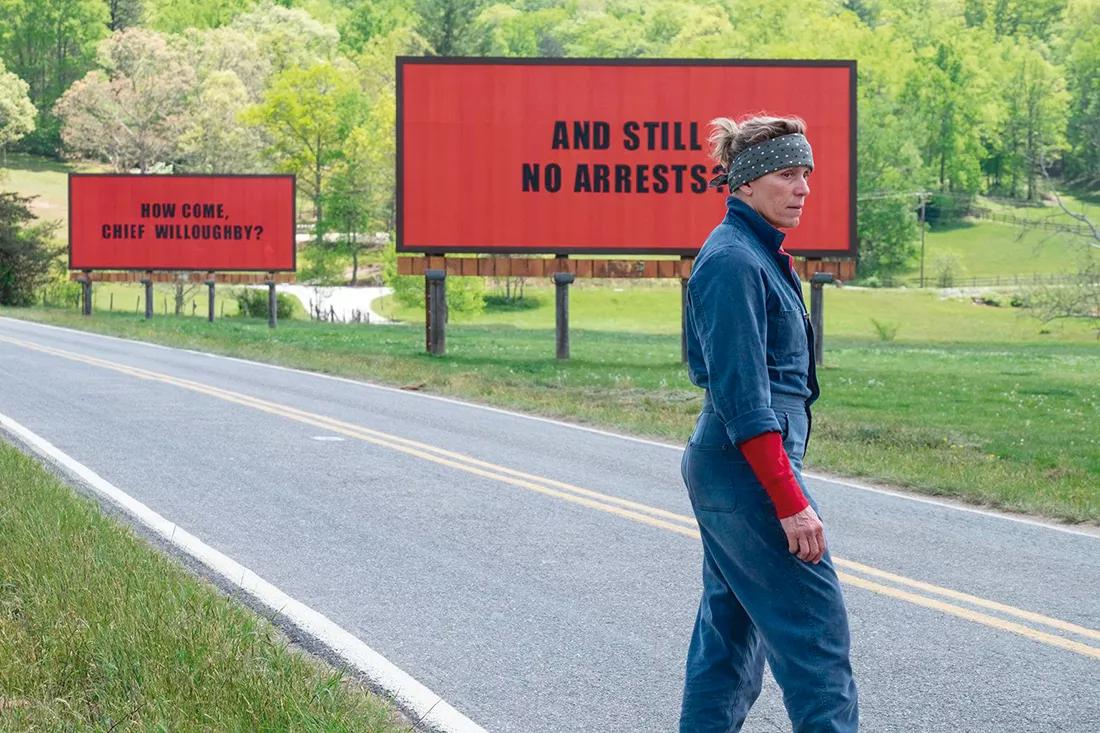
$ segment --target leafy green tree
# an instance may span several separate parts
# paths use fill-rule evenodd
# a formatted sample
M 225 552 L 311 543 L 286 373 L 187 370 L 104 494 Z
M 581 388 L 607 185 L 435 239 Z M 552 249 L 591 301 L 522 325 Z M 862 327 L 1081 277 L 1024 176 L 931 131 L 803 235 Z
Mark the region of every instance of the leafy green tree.
M 415 0 L 415 10 L 420 19 L 420 23 L 417 28 L 421 35 L 428 40 L 436 55 L 445 56 L 465 55 L 471 52 L 477 45 L 476 28 L 477 17 L 486 4 L 485 0 Z
M 208 75 L 199 88 L 194 113 L 188 116 L 187 123 L 179 138 L 178 152 L 184 170 L 215 174 L 256 172 L 260 170 L 264 140 L 256 127 L 243 123 L 239 117 L 248 105 L 248 94 L 244 85 L 233 71 L 217 71 Z
M 925 133 L 920 143 L 925 163 L 935 171 L 939 189 L 945 191 L 977 192 L 981 182 L 981 163 L 984 152 L 982 145 L 983 132 L 994 124 L 988 77 L 983 71 L 980 58 L 969 44 L 970 38 L 945 29 L 945 36 L 918 54 L 919 72 L 911 78 L 902 99 L 913 105 L 922 118 Z
M 400 28 L 413 28 L 420 22 L 420 18 L 413 9 L 411 0 L 336 0 L 337 5 L 345 11 L 344 16 L 338 26 L 342 47 L 353 52 L 360 52 L 369 41 L 377 37 L 386 36 Z
M 1069 96 L 1064 87 L 1064 80 L 1060 72 L 1035 49 L 1023 42 L 1005 47 L 1004 56 L 1007 83 L 1004 88 L 1006 113 L 1001 134 L 1010 171 L 1009 191 L 1015 195 L 1020 185 L 1024 186 L 1027 199 L 1034 200 L 1038 195 L 1037 183 L 1044 165 L 1059 151 L 1064 149 Z
M 60 143 L 58 123 L 51 112 L 54 103 L 71 83 L 93 66 L 96 44 L 108 34 L 109 11 L 103 0 L 0 0 L 0 58 L 4 58 L 10 71 L 28 83 L 30 100 L 39 112 L 35 132 L 26 136 L 20 143 L 21 148 L 44 154 L 55 154 Z
M 260 52 L 267 58 L 272 70 L 276 74 L 295 67 L 307 67 L 322 61 L 333 61 L 337 57 L 339 34 L 335 28 L 316 19 L 304 10 L 297 8 L 288 8 L 273 4 L 269 0 L 234 18 L 232 28 L 252 38 Z
M 4 191 L 0 196 L 0 304 L 12 306 L 24 306 L 33 304 L 36 290 L 48 281 L 51 261 L 60 254 L 52 244 L 57 222 L 31 223 L 36 220 L 30 209 L 32 198 Z
M 566 8 L 559 5 L 541 8 L 521 7 L 527 3 L 500 4 L 487 6 L 480 14 L 476 22 L 476 37 L 475 50 L 477 54 L 489 56 L 530 56 L 561 57 L 565 53 L 558 28 L 563 25 L 570 15 Z
M 186 127 L 189 101 L 194 85 L 194 73 L 179 51 L 169 46 L 165 38 L 156 32 L 136 28 L 119 32 L 104 41 L 100 48 L 99 61 L 103 71 L 95 70 L 73 85 L 57 103 L 55 113 L 63 122 L 62 139 L 70 150 L 108 161 L 120 173 L 137 167 L 144 174 L 155 164 L 172 162 L 176 158 L 179 136 Z
M 141 25 L 144 13 L 143 0 L 107 0 L 110 17 L 108 26 L 111 31 L 118 31 L 131 27 Z
M 6 154 L 6 147 L 34 130 L 36 111 L 28 96 L 29 85 L 14 74 L 6 70 L 2 59 L 0 59 L 0 154 Z
M 1067 177 L 1085 186 L 1100 187 L 1100 95 L 1100 0 L 1072 0 L 1067 8 L 1061 33 L 1060 52 L 1066 73 L 1067 87 L 1070 97 L 1066 132 L 1069 149 L 1065 157 L 1064 171 Z
M 257 0 L 147 0 L 146 14 L 150 28 L 164 33 L 177 34 L 191 28 L 210 29 L 227 25 L 235 18 L 255 5 Z
M 1066 0 L 963 0 L 964 12 L 968 25 L 987 27 L 999 37 L 1006 36 L 1026 37 L 1035 40 L 1046 39 L 1064 11 Z
M 187 29 L 177 41 L 189 65 L 193 66 L 198 84 L 203 84 L 211 74 L 219 72 L 231 72 L 243 84 L 247 102 L 259 102 L 272 76 L 271 60 L 261 49 L 255 37 L 235 28 L 223 27 L 212 29 Z
M 325 220 L 323 205 L 329 177 L 334 167 L 344 156 L 344 143 L 362 116 L 362 96 L 353 67 L 345 63 L 337 64 L 324 62 L 305 68 L 290 68 L 277 75 L 262 103 L 246 110 L 241 118 L 261 129 L 270 142 L 266 152 L 280 170 L 297 175 L 300 187 L 313 203 L 316 243 L 323 246 Z

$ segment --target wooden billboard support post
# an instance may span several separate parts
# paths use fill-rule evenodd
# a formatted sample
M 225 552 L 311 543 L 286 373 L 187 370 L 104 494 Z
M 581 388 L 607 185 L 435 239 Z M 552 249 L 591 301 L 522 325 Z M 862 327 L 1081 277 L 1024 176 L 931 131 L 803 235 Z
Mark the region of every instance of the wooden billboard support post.
M 824 284 L 835 282 L 834 274 L 827 272 L 815 272 L 811 277 L 811 322 L 813 327 L 814 337 L 813 352 L 816 365 L 823 365 L 823 288 Z
M 92 285 L 91 270 L 85 270 L 81 279 L 82 291 L 82 316 L 90 316 L 92 312 Z
M 556 307 L 556 359 L 565 360 L 570 358 L 569 327 L 569 286 L 575 281 L 575 275 L 570 272 L 557 272 L 552 276 L 555 285 Z
M 146 271 L 146 278 L 140 282 L 144 285 L 145 293 L 145 319 L 150 320 L 153 316 L 153 271 Z
M 446 342 L 445 330 L 446 312 L 446 269 L 429 269 L 425 271 L 426 291 L 426 326 L 427 352 L 432 355 L 440 356 L 445 354 Z
M 686 361 L 687 327 L 686 319 L 687 285 L 695 259 L 689 256 L 680 259 L 644 260 L 572 259 L 564 257 L 485 257 L 447 258 L 441 255 L 397 257 L 399 276 L 425 276 L 425 302 L 426 352 L 439 356 L 445 352 L 445 331 L 446 313 L 445 280 L 448 273 L 459 276 L 496 277 L 551 277 L 555 283 L 556 295 L 557 349 L 559 358 L 569 358 L 568 323 L 568 287 L 578 278 L 628 278 L 679 279 L 681 286 L 681 359 Z M 855 275 L 855 261 L 850 259 L 840 260 L 795 260 L 796 272 L 803 281 L 809 279 L 813 285 L 811 304 L 816 312 L 822 312 L 821 288 L 824 283 L 852 279 Z M 820 338 L 823 328 L 821 322 L 815 321 L 815 329 Z
M 215 288 L 216 284 L 215 273 L 211 271 L 207 273 L 207 279 L 205 282 L 208 288 L 208 322 L 213 323 L 215 319 Z
M 277 301 L 275 276 L 275 272 L 269 272 L 266 283 L 268 287 L 268 309 L 269 311 L 268 324 L 270 328 L 276 328 L 277 322 Z

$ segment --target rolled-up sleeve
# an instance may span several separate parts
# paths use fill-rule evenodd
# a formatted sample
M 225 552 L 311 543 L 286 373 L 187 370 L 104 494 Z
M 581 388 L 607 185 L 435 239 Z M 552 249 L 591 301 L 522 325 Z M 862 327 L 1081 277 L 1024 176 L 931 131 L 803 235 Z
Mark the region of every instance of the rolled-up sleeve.
M 762 273 L 759 268 L 732 251 L 720 253 L 710 258 L 692 274 L 688 287 L 690 302 L 691 326 L 695 331 L 708 375 L 707 384 L 716 413 L 725 425 L 730 440 L 736 444 L 766 432 L 779 432 L 781 428 L 771 408 L 769 376 L 766 361 L 767 320 L 766 295 Z

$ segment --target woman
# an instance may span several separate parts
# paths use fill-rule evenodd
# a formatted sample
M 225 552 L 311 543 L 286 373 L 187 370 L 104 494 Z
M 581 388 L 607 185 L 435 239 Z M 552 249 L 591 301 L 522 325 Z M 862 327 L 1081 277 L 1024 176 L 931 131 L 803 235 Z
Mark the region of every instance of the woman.
M 802 119 L 755 116 L 737 122 L 723 117 L 712 122 L 712 154 L 726 172 L 715 181 L 729 186 L 726 216 L 701 247 L 688 283 L 688 362 L 692 382 L 706 390 L 703 409 L 683 457 L 682 470 L 700 529 L 704 552 L 702 597 L 688 654 L 680 733 L 739 731 L 760 690 L 765 657 L 782 689 L 794 733 L 851 733 L 858 728 L 857 693 L 850 666 L 847 614 L 816 506 L 802 479 L 801 468 L 810 429 L 810 406 L 819 392 L 810 346 L 813 342 L 799 280 L 782 245 L 782 228 L 797 227 L 808 195 L 813 159 Z

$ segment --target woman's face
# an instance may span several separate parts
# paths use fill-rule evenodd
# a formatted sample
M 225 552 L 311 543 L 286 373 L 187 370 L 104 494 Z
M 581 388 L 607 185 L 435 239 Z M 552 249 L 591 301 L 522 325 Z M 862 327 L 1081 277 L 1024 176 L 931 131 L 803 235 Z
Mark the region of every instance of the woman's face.
M 807 181 L 812 170 L 804 165 L 772 172 L 743 185 L 738 190 L 739 196 L 776 228 L 794 228 L 799 224 L 804 204 L 810 190 Z

